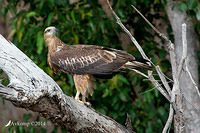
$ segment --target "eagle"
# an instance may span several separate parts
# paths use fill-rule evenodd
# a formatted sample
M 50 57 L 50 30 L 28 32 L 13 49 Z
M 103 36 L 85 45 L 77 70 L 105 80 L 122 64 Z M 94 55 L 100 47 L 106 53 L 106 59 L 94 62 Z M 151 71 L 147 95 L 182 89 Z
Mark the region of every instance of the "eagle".
M 86 98 L 89 94 L 93 95 L 94 83 L 95 78 L 109 79 L 124 69 L 152 70 L 152 67 L 148 61 L 142 58 L 137 58 L 128 53 L 124 51 L 106 47 L 94 45 L 68 45 L 61 41 L 56 35 L 59 30 L 51 25 L 44 30 L 44 39 L 46 44 L 48 48 L 48 57 L 47 61 L 50 68 L 54 73 L 58 74 L 62 72 L 72 75 L 74 80 L 75 85 L 77 92 L 75 96 L 75 100 L 83 105 L 90 106 L 90 102 L 86 102 Z M 79 98 L 80 93 L 82 96 L 82 102 Z

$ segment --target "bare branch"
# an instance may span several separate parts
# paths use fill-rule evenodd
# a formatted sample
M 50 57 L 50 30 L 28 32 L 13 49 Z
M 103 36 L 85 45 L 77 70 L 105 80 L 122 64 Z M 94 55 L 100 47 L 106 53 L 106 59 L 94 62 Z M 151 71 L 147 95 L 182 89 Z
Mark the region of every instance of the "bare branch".
M 156 70 L 162 82 L 165 87 L 166 91 L 167 90 L 169 94 L 170 97 L 171 95 L 171 88 L 170 88 L 168 83 L 164 76 L 164 75 L 161 70 L 159 66 L 156 66 Z
M 135 69 L 129 69 L 133 71 L 134 71 L 139 74 L 147 78 L 149 77 L 145 74 Z
M 116 23 L 120 25 L 120 26 L 128 35 L 139 51 L 144 59 L 147 59 L 149 62 L 150 60 L 146 55 L 141 47 L 136 40 L 132 35 L 126 28 L 122 23 L 120 19 L 113 10 L 109 2 L 109 0 L 107 0 L 108 6 L 109 4 L 110 10 L 111 10 L 114 17 L 116 18 L 117 22 Z
M 132 5 L 131 5 L 138 14 L 146 21 L 155 32 L 161 36 L 161 35 L 160 31 L 155 28 L 142 14 L 143 13 L 141 13 L 136 9 L 138 8 L 136 8 Z
M 153 84 L 159 91 L 164 97 L 165 95 L 165 98 L 169 101 L 170 101 L 170 97 L 168 93 L 166 92 L 164 88 L 161 88 L 163 87 L 159 85 L 159 84 L 154 78 L 152 74 L 152 71 L 148 71 L 149 80 L 153 83 Z
M 187 58 L 185 62 L 186 71 L 188 74 L 190 78 L 190 79 L 192 82 L 196 90 L 199 97 L 200 99 L 200 94 L 199 89 L 192 76 L 192 75 L 189 70 L 187 63 Z
M 154 90 L 155 89 L 157 88 L 155 87 L 151 89 L 140 93 L 138 94 L 142 95 Z
M 169 49 L 171 60 L 171 64 L 173 64 L 172 67 L 172 71 L 173 75 L 176 75 L 176 68 L 177 70 L 176 65 L 176 57 L 174 51 L 174 44 L 168 39 L 166 35 L 162 33 L 151 24 L 138 10 L 132 5 L 132 6 L 137 13 L 141 15 L 141 16 L 152 28 L 158 35 L 159 33 L 159 37 L 160 35 L 162 39 L 163 38 L 167 43 Z
M 109 4 L 110 10 L 111 10 L 113 15 L 116 19 L 118 21 L 115 23 L 119 24 L 122 29 L 128 34 L 130 38 L 137 48 L 138 50 L 141 54 L 143 58 L 148 60 L 149 61 L 153 64 L 150 60 L 146 55 L 141 47 L 135 39 L 131 34 L 122 23 L 120 20 L 120 19 L 113 10 L 109 2 L 109 0 L 107 0 L 108 6 Z M 162 93 L 169 102 L 170 100 L 170 98 L 166 91 L 163 89 L 155 79 L 152 74 L 152 71 L 148 71 L 148 75 L 149 79 L 154 85 L 161 93 L 161 95 Z
M 183 48 L 182 57 L 178 67 L 177 77 L 179 80 L 181 72 L 183 68 L 183 65 L 187 56 L 187 42 L 186 37 L 187 39 L 186 34 L 186 28 L 187 28 L 185 23 L 183 24 L 182 25 L 182 40 Z
M 166 123 L 164 128 L 163 129 L 162 133 L 167 133 L 167 132 L 170 128 L 172 123 L 174 114 L 174 110 L 172 106 L 172 104 L 170 104 L 170 110 L 167 122 Z

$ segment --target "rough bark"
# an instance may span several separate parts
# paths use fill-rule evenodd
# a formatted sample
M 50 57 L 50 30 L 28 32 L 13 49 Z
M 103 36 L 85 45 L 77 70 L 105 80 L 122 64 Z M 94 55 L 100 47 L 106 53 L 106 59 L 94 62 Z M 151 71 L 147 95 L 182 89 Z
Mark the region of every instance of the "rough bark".
M 180 110 L 180 112 L 176 112 L 174 119 L 175 132 L 189 132 L 194 133 L 199 132 L 200 128 L 200 112 L 199 114 L 200 106 L 200 98 L 198 95 L 194 85 L 190 79 L 189 75 L 188 74 L 185 70 L 185 66 L 183 66 L 183 70 L 180 76 L 179 84 L 180 88 L 180 94 L 182 94 L 176 98 L 178 98 L 176 101 L 177 106 L 181 107 L 184 110 Z M 177 65 L 178 66 L 180 62 L 183 50 L 182 43 L 181 25 L 184 23 L 188 24 L 187 25 L 187 40 L 188 48 L 187 56 L 186 60 L 188 65 L 189 71 L 190 71 L 193 78 L 197 85 L 198 85 L 198 67 L 196 49 L 196 39 L 194 30 L 192 26 L 192 22 L 189 18 L 186 13 L 182 13 L 174 6 L 175 2 L 169 0 L 165 8 L 173 30 L 175 42 L 175 50 Z
M 50 120 L 54 123 L 60 125 L 70 132 L 102 132 L 125 133 L 129 133 L 133 131 L 118 123 L 112 119 L 99 113 L 92 109 L 78 103 L 72 98 L 65 95 L 55 81 L 36 65 L 22 52 L 13 44 L 4 39 L 0 34 L 0 67 L 8 76 L 10 83 L 6 86 L 0 85 L 0 96 L 12 102 L 15 106 L 40 113 L 44 117 Z

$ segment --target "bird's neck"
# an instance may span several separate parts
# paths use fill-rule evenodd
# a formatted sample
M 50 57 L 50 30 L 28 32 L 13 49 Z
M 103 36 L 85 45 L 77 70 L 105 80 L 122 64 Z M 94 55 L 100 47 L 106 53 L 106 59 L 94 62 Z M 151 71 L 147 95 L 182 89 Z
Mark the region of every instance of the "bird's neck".
M 46 45 L 47 43 L 48 48 L 48 52 L 49 54 L 57 51 L 58 47 L 62 46 L 63 44 L 61 40 L 57 37 L 55 36 L 50 37 L 44 38 Z

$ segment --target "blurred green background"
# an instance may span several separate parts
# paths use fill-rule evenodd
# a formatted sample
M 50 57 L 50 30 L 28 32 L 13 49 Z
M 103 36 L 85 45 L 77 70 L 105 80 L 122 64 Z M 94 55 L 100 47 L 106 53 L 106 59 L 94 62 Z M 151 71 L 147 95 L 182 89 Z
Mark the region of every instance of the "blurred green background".
M 35 0 L 31 1 L 27 0 L 1 0 L 0 3 L 1 13 L 5 21 L 6 19 L 6 14 L 10 13 L 12 16 L 8 24 L 11 29 L 9 33 L 8 39 L 12 41 L 15 45 L 29 57 L 42 69 L 52 77 L 59 85 L 63 90 L 64 93 L 69 96 L 75 96 L 76 92 L 72 76 L 63 73 L 59 75 L 54 74 L 47 65 L 47 47 L 44 42 L 43 35 L 44 29 L 49 26 L 56 26 L 59 30 L 58 37 L 69 45 L 83 44 L 107 46 L 108 47 L 124 50 L 133 55 L 141 58 L 141 56 L 133 44 L 122 30 L 116 23 L 116 20 L 112 17 L 105 1 L 96 1 L 88 0 L 73 2 L 73 0 L 68 1 L 64 0 Z M 169 106 L 168 102 L 154 87 L 148 80 L 132 71 L 125 71 L 108 80 L 102 79 L 96 79 L 93 96 L 88 98 L 92 105 L 92 108 L 114 119 L 118 122 L 124 125 L 127 112 L 131 117 L 133 130 L 139 133 L 146 133 L 161 132 L 168 118 Z M 166 14 L 165 15 L 164 4 L 163 5 L 160 0 L 112 0 L 111 3 L 114 10 L 120 18 L 124 25 L 128 28 L 147 54 L 156 65 L 160 65 L 164 73 L 170 77 L 171 73 L 170 65 L 164 43 L 159 37 L 141 17 L 135 12 L 131 6 L 132 5 L 136 6 L 147 18 L 151 22 L 160 30 L 166 34 L 173 42 L 172 30 Z M 200 6 L 199 2 L 195 0 L 179 1 L 176 6 L 183 12 L 187 13 L 198 22 L 200 19 L 200 15 L 197 10 Z M 28 132 L 40 132 L 44 133 L 48 131 L 44 127 L 38 128 L 32 127 L 26 128 L 19 126 L 15 127 L 9 127 L 9 132 L 13 132 L 14 130 L 21 133 Z M 200 24 L 194 23 L 194 28 L 199 36 Z M 26 120 L 33 115 L 24 114 L 24 120 Z M 52 131 L 53 132 L 57 132 L 57 127 Z M 9 81 L 3 80 L 5 84 Z M 61 132 L 67 132 L 62 129 Z M 172 126 L 171 132 L 173 132 L 173 128 Z

